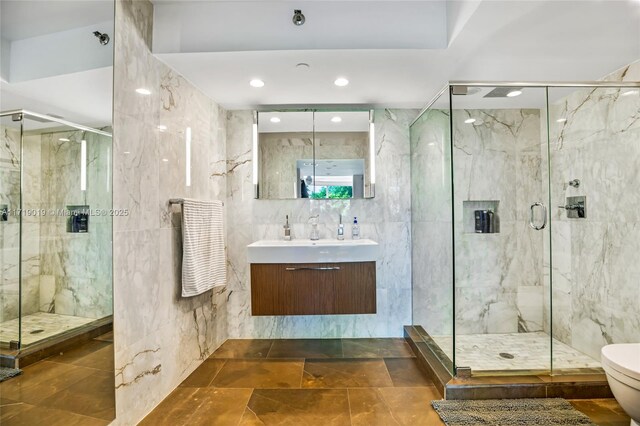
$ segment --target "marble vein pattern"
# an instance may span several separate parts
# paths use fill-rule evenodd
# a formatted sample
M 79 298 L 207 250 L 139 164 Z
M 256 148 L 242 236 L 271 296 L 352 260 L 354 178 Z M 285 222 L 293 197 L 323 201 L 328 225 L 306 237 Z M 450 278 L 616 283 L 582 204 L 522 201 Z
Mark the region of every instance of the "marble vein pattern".
M 381 110 L 375 110 L 376 136 L 376 198 L 364 200 L 254 200 L 253 195 L 251 153 L 252 111 L 230 111 L 227 115 L 227 191 L 228 227 L 234 231 L 228 246 L 229 278 L 229 333 L 232 338 L 359 337 L 402 337 L 402 326 L 411 320 L 410 194 L 409 182 L 409 124 L 418 112 L 413 110 Z M 251 317 L 250 280 L 246 246 L 255 240 L 280 238 L 285 215 L 289 215 L 293 236 L 297 239 L 307 239 L 310 229 L 307 218 L 314 214 L 319 214 L 321 238 L 335 238 L 340 213 L 345 218 L 359 217 L 362 238 L 370 238 L 379 242 L 381 247 L 377 264 L 377 315 Z
M 182 242 L 180 209 L 168 205 L 169 198 L 226 199 L 226 112 L 177 73 L 153 56 L 150 52 L 154 5 L 148 1 L 117 0 L 116 8 L 113 165 L 114 209 L 129 209 L 129 215 L 114 218 L 114 292 L 116 415 L 115 424 L 128 425 L 137 423 L 210 355 L 227 337 L 227 289 L 223 287 L 192 298 L 180 298 L 180 287 Z M 134 90 L 146 87 L 152 94 L 140 95 Z M 192 156 L 187 160 L 188 146 Z
M 559 340 L 597 359 L 602 346 L 613 343 L 640 342 L 640 336 L 640 265 L 637 259 L 640 248 L 640 223 L 637 208 L 640 203 L 638 188 L 640 164 L 640 89 L 622 88 L 584 88 L 562 97 L 549 105 L 551 198 L 552 206 L 564 205 L 568 196 L 587 196 L 587 217 L 583 219 L 568 219 L 563 209 L 551 208 L 550 214 L 553 224 L 551 262 L 545 261 L 545 292 L 550 291 L 549 275 L 552 281 L 553 312 L 548 302 L 545 307 L 545 327 Z M 635 62 L 605 77 L 606 81 L 640 81 L 640 62 Z M 567 185 L 573 178 L 581 181 L 580 187 L 576 188 Z

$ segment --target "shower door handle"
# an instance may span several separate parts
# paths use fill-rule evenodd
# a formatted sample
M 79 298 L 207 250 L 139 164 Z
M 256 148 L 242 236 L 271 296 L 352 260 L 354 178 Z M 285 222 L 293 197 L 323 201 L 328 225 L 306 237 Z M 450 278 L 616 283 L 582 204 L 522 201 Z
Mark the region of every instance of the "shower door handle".
M 530 209 L 530 224 L 529 222 L 530 227 L 536 230 L 541 230 L 545 228 L 547 223 L 547 209 L 545 205 L 543 203 L 539 202 L 534 202 L 536 203 L 531 204 Z M 534 215 L 535 207 L 539 207 L 537 206 L 542 207 L 543 213 L 543 220 L 541 225 L 536 225 L 534 222 Z

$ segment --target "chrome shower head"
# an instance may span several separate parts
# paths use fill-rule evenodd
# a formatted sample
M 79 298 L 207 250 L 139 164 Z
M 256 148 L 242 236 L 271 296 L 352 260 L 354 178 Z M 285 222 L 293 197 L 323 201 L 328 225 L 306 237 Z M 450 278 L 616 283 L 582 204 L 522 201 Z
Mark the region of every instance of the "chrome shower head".
M 304 15 L 301 10 L 294 10 L 294 14 L 292 20 L 292 21 L 296 26 L 300 26 L 304 24 L 306 19 Z
M 93 35 L 98 38 L 101 45 L 106 45 L 109 43 L 110 39 L 110 37 L 105 33 L 100 33 L 99 31 L 95 31 L 94 30 Z

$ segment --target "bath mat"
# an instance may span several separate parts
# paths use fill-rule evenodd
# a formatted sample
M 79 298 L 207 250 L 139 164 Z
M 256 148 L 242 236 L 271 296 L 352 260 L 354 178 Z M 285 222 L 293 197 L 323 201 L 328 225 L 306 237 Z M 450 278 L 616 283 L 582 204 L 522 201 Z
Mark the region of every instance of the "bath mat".
M 2 382 L 16 376 L 21 374 L 23 370 L 13 368 L 1 367 L 0 368 L 0 382 Z
M 443 421 L 450 426 L 494 425 L 499 426 L 536 425 L 584 425 L 595 426 L 587 416 L 577 410 L 566 400 L 559 398 L 547 399 L 542 398 L 538 399 L 515 399 L 493 400 L 444 400 L 432 401 L 432 405 Z

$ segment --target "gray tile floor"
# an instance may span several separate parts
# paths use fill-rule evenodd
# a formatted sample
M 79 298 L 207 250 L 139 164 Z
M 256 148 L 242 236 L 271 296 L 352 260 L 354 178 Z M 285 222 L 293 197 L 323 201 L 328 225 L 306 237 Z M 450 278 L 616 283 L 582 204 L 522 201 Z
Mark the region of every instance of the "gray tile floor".
M 543 332 L 533 332 L 529 333 L 489 334 L 456 335 L 456 366 L 469 366 L 474 371 L 535 370 L 549 370 L 551 357 L 552 345 L 550 336 Z M 600 368 L 600 362 L 553 338 L 553 369 Z M 452 354 L 452 336 L 433 336 L 433 338 L 443 351 L 451 358 Z M 505 358 L 499 354 L 510 354 L 514 358 Z

